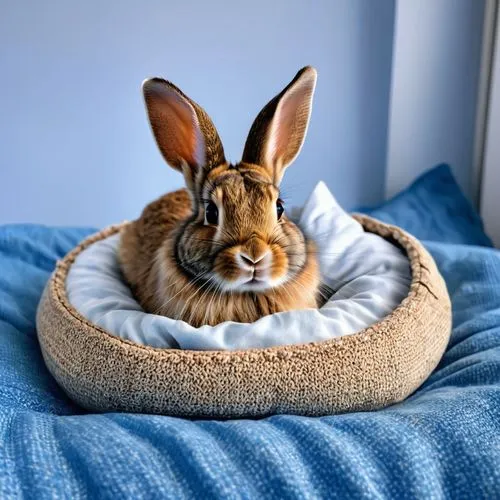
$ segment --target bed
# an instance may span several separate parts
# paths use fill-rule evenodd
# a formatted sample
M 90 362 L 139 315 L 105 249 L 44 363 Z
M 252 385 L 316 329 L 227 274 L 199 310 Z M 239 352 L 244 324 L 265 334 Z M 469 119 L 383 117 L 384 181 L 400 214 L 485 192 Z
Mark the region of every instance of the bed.
M 445 278 L 453 305 L 453 332 L 447 351 L 431 377 L 408 400 L 380 411 L 312 418 L 284 415 L 252 420 L 192 420 L 154 415 L 117 413 L 90 414 L 69 400 L 47 371 L 38 344 L 35 326 L 35 313 L 43 288 L 58 261 L 95 228 L 53 228 L 35 225 L 0 225 L 0 498 L 71 498 L 88 497 L 111 498 L 181 498 L 204 497 L 242 498 L 315 497 L 372 498 L 495 498 L 500 490 L 500 255 L 483 231 L 481 220 L 459 190 L 448 167 L 443 164 L 430 171 L 394 199 L 377 208 L 363 211 L 380 220 L 399 225 L 423 241 Z

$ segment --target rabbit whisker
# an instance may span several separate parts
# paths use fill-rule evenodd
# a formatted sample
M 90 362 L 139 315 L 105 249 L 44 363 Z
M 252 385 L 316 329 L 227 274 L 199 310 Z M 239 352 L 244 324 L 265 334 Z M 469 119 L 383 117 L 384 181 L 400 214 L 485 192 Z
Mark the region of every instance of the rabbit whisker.
M 160 306 L 160 310 L 165 308 L 167 304 L 168 304 L 188 287 L 193 285 L 201 279 L 208 273 L 204 272 L 194 277 L 196 278 L 193 280 L 188 281 L 179 291 Z
M 209 277 L 211 278 L 205 283 L 209 283 L 208 289 L 204 290 L 195 306 L 192 309 L 190 316 L 190 322 L 192 318 L 194 313 L 197 309 L 199 303 L 214 289 L 217 284 L 217 283 L 213 277 Z M 206 315 L 206 310 L 205 313 Z

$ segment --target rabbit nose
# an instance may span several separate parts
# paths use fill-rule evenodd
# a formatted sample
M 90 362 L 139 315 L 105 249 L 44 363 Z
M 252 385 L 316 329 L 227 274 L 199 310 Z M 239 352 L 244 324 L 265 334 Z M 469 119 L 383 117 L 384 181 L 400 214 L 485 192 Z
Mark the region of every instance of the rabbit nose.
M 266 256 L 270 254 L 270 249 L 266 242 L 262 239 L 256 236 L 252 236 L 240 249 L 240 254 L 242 261 L 245 265 L 255 267 L 259 262 L 261 266 L 266 264 L 263 260 Z
M 250 266 L 254 266 L 259 262 L 266 256 L 267 252 L 263 253 L 257 257 L 252 257 L 246 253 L 242 252 L 240 252 L 240 256 L 244 262 L 246 264 Z

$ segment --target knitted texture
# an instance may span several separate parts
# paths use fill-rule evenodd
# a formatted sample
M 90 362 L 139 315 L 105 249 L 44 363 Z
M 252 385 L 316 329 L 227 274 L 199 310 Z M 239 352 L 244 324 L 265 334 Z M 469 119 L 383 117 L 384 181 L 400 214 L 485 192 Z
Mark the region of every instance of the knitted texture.
M 381 321 L 355 334 L 322 342 L 234 352 L 212 351 L 186 351 L 150 348 L 123 340 L 90 323 L 71 306 L 66 295 L 65 281 L 70 267 L 79 253 L 93 243 L 118 232 L 122 226 L 112 226 L 88 238 L 59 262 L 45 289 L 37 313 L 37 331 L 44 358 L 51 373 L 72 399 L 91 411 L 122 411 L 204 417 L 253 417 L 274 414 L 324 415 L 342 412 L 377 409 L 404 399 L 419 387 L 437 365 L 447 345 L 451 329 L 451 306 L 446 286 L 432 258 L 417 240 L 397 227 L 387 225 L 366 216 L 356 216 L 366 230 L 378 234 L 400 246 L 407 254 L 411 264 L 412 280 L 409 293 L 398 308 Z

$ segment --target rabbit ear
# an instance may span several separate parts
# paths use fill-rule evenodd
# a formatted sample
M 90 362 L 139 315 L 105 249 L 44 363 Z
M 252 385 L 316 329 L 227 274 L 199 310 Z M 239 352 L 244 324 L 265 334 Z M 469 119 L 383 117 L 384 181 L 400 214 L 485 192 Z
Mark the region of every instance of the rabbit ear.
M 142 86 L 150 123 L 157 143 L 162 154 L 170 166 L 184 173 L 188 185 L 192 186 L 197 173 L 202 169 L 209 169 L 225 162 L 224 151 L 218 134 L 212 122 L 204 110 L 170 82 L 159 78 L 153 78 L 144 81 Z
M 285 168 L 295 160 L 302 146 L 307 131 L 311 110 L 317 74 L 314 68 L 307 66 L 300 70 L 286 88 L 265 106 L 254 121 L 245 145 L 242 161 L 259 165 L 271 171 L 275 184 L 279 184 L 283 175 Z

